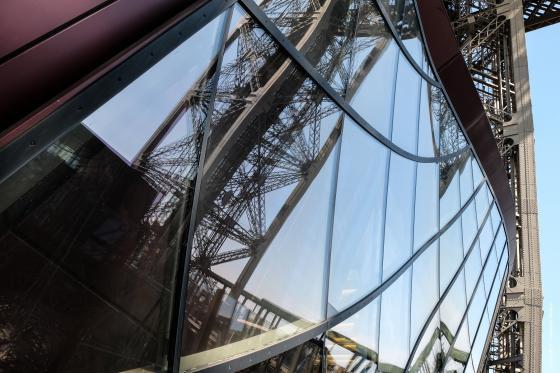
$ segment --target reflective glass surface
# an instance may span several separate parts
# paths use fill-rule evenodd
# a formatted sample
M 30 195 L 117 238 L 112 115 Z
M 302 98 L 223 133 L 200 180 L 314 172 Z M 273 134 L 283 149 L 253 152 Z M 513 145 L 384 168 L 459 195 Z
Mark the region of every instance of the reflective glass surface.
M 465 367 L 467 364 L 470 351 L 470 341 L 468 331 L 468 323 L 466 319 L 465 319 L 457 335 L 453 345 L 449 351 L 449 357 L 446 363 L 443 371 L 448 372 L 452 372 L 454 371 L 459 372 L 464 371 Z
M 170 31 L 102 78 L 111 83 L 114 75 L 162 40 L 176 40 L 178 47 L 163 56 L 152 52 L 143 74 L 135 64 L 130 75 L 139 76 L 113 93 L 89 87 L 105 104 L 85 110 L 80 121 L 61 119 L 56 138 L 0 183 L 0 247 L 6 255 L 0 269 L 4 335 L 9 339 L 0 356 L 9 371 L 162 371 L 169 369 L 167 351 L 174 347 L 173 333 L 179 330 L 180 371 L 247 366 L 244 372 L 378 372 L 475 371 L 509 259 L 504 228 L 496 202 L 443 90 L 429 84 L 416 70 L 414 61 L 433 78 L 422 41 L 413 0 L 383 0 L 400 40 L 394 40 L 375 3 L 369 0 L 258 0 L 259 12 L 248 3 L 217 12 L 217 3 L 200 5 L 207 13 L 195 22 L 200 30 Z M 265 29 L 277 27 L 286 38 L 276 39 Z M 297 342 L 298 346 L 275 356 L 283 344 Z M 470 364 L 465 367 L 477 331 Z M 175 283 L 185 269 L 185 282 Z M 483 188 L 473 197 L 474 189 L 483 182 Z
M 346 97 L 352 106 L 366 121 L 383 135 L 388 138 L 392 135 L 390 130 L 392 117 L 398 55 L 399 51 L 397 43 L 389 39 L 378 46 L 356 54 L 353 64 L 353 69 L 355 76 L 354 83 L 350 86 Z
M 397 279 L 381 296 L 381 309 L 379 351 L 379 364 L 378 371 L 385 373 L 402 372 L 409 356 L 409 340 L 410 308 L 410 281 L 411 271 L 409 270 Z
M 416 352 L 412 360 L 408 371 L 413 373 L 428 372 L 435 372 L 440 362 L 442 350 L 439 337 L 441 333 L 439 326 L 439 318 L 437 314 L 431 321 L 418 344 Z
M 470 255 L 469 255 L 465 264 L 465 269 L 466 289 L 467 299 L 470 299 L 474 290 L 480 274 L 481 273 L 482 265 L 479 246 L 478 241 L 476 241 L 473 247 Z
M 57 123 L 57 138 L 0 184 L 0 249 L 4 256 L 0 270 L 3 345 L 0 370 L 28 372 L 86 372 L 123 371 L 141 366 L 153 370 L 162 370 L 166 364 L 171 303 L 174 296 L 174 279 L 178 249 L 182 246 L 180 226 L 188 224 L 184 218 L 190 210 L 206 112 L 211 93 L 210 85 L 215 69 L 215 58 L 224 17 L 218 16 L 91 113 L 84 113 L 81 123 Z
M 462 245 L 460 220 L 457 220 L 440 238 L 440 293 L 442 293 L 448 285 L 455 274 L 463 258 L 463 250 Z
M 397 77 L 395 92 L 393 120 L 392 123 L 392 133 L 391 138 L 392 142 L 411 153 L 416 154 L 418 126 L 418 117 L 421 77 L 410 64 L 404 55 L 400 52 L 398 60 Z
M 449 345 L 456 336 L 461 320 L 466 309 L 465 284 L 464 273 L 462 270 L 443 300 L 440 307 L 441 331 L 443 336 L 447 341 Z
M 348 319 L 340 323 L 326 333 L 326 351 L 327 371 L 332 372 L 375 372 L 378 361 L 378 333 L 379 311 L 379 299 L 369 304 L 361 310 Z
M 383 280 L 387 279 L 391 274 L 397 270 L 412 253 L 412 248 L 414 196 L 415 163 L 392 152 L 391 156 L 389 170 L 389 180 L 387 196 L 384 249 L 383 256 Z
M 438 186 L 438 167 L 436 163 L 417 163 L 417 175 L 416 182 L 414 214 L 414 250 L 418 249 L 428 241 L 438 230 L 438 204 L 439 200 L 438 195 L 439 191 Z
M 436 304 L 439 298 L 437 263 L 438 248 L 436 240 L 413 264 L 412 270 L 411 309 L 411 326 L 410 339 L 411 347 L 414 344 L 430 313 Z
M 432 89 L 429 84 L 423 78 L 421 84 L 421 85 L 419 114 L 418 135 L 418 141 L 417 154 L 421 156 L 432 157 L 439 153 L 439 127 L 434 120 L 431 109 L 431 95 Z
M 227 43 L 219 79 L 205 164 L 190 263 L 186 324 L 184 330 L 182 367 L 193 369 L 214 360 L 236 355 L 259 346 L 268 345 L 307 328 L 326 317 L 328 261 L 340 133 L 344 118 L 339 110 L 250 17 L 243 15 L 237 23 L 243 33 Z M 247 53 L 258 56 L 249 70 Z M 259 41 L 249 47 L 244 41 L 247 36 Z M 262 111 L 267 104 L 271 109 Z M 257 69 L 259 75 L 251 75 Z
M 373 289 L 380 281 L 382 240 L 383 236 L 384 202 L 386 182 L 385 178 L 389 151 L 347 118 L 344 126 L 338 176 L 331 255 L 329 297 L 330 312 L 343 309 Z
M 440 228 L 444 226 L 459 210 L 460 206 L 460 189 L 459 184 L 460 174 L 459 170 L 465 161 L 465 156 L 460 156 L 448 161 L 440 162 L 439 171 L 439 187 L 440 209 Z

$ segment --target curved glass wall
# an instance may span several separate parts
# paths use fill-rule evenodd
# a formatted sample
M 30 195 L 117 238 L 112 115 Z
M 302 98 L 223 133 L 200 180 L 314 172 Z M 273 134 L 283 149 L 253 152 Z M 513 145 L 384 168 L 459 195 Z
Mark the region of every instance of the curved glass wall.
M 189 33 L 179 45 L 79 120 L 65 125 L 63 132 L 13 173 L 1 176 L 1 249 L 10 254 L 0 277 L 8 287 L 2 300 L 7 324 L 34 340 L 22 349 L 15 338 L 6 356 L 13 369 L 74 371 L 166 370 L 173 361 L 168 351 L 179 350 L 181 372 L 213 367 L 226 370 L 427 372 L 442 366 L 458 372 L 477 368 L 507 267 L 508 251 L 502 220 L 489 186 L 442 89 L 434 84 L 412 1 L 381 3 L 393 24 L 389 28 L 376 3 L 369 0 L 261 1 L 243 0 L 212 15 L 204 26 Z

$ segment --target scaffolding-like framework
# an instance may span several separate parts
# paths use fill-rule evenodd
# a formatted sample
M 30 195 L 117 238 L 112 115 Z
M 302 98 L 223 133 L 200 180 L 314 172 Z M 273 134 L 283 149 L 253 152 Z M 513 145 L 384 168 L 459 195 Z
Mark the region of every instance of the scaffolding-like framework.
M 541 363 L 542 294 L 540 276 L 540 254 L 539 250 L 535 179 L 533 128 L 529 89 L 527 60 L 524 35 L 526 31 L 531 31 L 560 21 L 560 1 L 554 0 L 505 0 L 445 0 L 449 15 L 464 57 L 490 122 L 508 174 L 516 208 L 517 230 L 514 262 L 496 314 L 493 321 L 493 327 L 486 344 L 486 363 L 478 370 L 494 372 L 541 372 Z

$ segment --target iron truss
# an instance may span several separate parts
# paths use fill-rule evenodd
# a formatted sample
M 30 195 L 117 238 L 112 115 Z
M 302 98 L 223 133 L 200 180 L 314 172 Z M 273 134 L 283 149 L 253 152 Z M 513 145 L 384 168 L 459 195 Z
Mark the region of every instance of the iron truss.
M 522 182 L 519 169 L 519 145 L 514 143 L 513 139 L 504 136 L 504 125 L 509 125 L 518 109 L 516 106 L 519 101 L 513 69 L 512 32 L 512 10 L 515 4 L 509 1 L 495 0 L 445 0 L 450 19 L 466 63 L 485 110 L 491 126 L 507 172 L 516 208 L 518 239 L 519 246 L 522 228 L 520 199 Z M 486 360 L 483 371 L 516 373 L 524 371 L 524 323 L 518 320 L 518 314 L 506 300 L 505 290 L 494 322 L 491 336 L 487 345 Z M 535 1 L 523 1 L 524 20 L 526 32 L 560 21 L 560 1 L 537 0 Z M 521 260 L 518 256 L 510 273 L 509 282 L 510 286 L 519 277 L 523 277 Z
M 523 12 L 525 27 L 526 31 L 531 31 L 560 22 L 560 1 L 556 0 L 525 0 L 523 3 Z

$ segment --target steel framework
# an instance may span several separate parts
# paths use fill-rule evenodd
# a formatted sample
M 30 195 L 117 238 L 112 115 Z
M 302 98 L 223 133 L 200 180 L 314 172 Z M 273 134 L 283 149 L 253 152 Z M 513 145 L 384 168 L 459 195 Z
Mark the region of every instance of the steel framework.
M 526 1 L 514 0 L 506 1 L 446 0 L 448 12 L 464 57 L 490 122 L 507 171 L 515 203 L 517 220 L 516 253 L 509 280 L 501 298 L 501 302 L 495 315 L 493 330 L 486 343 L 486 364 L 478 370 L 496 372 L 515 372 L 528 371 L 537 373 L 541 371 L 541 344 L 542 298 L 535 181 L 533 128 L 531 109 L 524 33 L 559 21 L 560 1 Z

